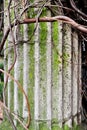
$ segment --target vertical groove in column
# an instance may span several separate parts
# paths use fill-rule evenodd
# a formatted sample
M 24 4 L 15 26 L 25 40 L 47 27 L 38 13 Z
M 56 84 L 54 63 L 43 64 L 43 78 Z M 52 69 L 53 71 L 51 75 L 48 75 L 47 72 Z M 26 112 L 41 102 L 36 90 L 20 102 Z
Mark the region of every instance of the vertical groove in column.
M 68 125 L 70 128 L 72 124 L 70 116 L 71 116 L 71 27 L 69 25 L 65 24 L 63 24 L 63 111 L 64 125 Z
M 79 55 L 78 56 L 78 101 L 77 99 L 78 103 L 77 109 L 78 111 L 78 118 L 77 116 L 78 124 L 82 123 L 81 122 L 81 92 L 82 88 L 82 84 L 81 80 L 82 82 L 81 77 L 81 66 L 82 62 L 81 58 L 82 60 L 81 49 L 81 42 L 79 40 L 78 51 Z
M 22 84 L 23 78 L 23 72 L 22 74 L 23 70 L 23 55 L 21 54 L 24 54 L 20 52 L 24 51 L 21 49 L 23 49 L 20 43 L 19 42 L 22 36 L 20 33 L 20 26 L 19 25 L 15 27 L 14 36 L 15 34 L 15 43 L 17 44 L 16 48 L 16 52 L 17 56 L 16 61 L 14 68 L 14 77 L 18 82 L 19 80 L 20 84 Z M 22 94 L 20 94 L 20 92 L 18 88 L 18 86 L 14 81 L 14 110 L 15 114 L 19 114 L 17 113 L 23 114 L 21 113 L 22 109 L 21 105 L 22 103 Z M 17 124 L 17 120 L 15 118 L 14 120 L 15 126 Z M 19 101 L 20 98 L 20 103 Z
M 62 115 L 63 117 L 62 113 L 63 109 L 61 108 L 63 108 L 62 104 L 63 106 L 62 93 L 62 88 L 63 90 L 62 85 L 62 43 L 63 45 L 62 40 L 63 42 L 62 37 L 62 22 L 59 22 L 58 25 L 58 39 L 59 37 L 58 42 L 58 49 L 59 57 L 58 55 L 59 59 L 58 70 L 58 122 L 59 122 L 58 124 L 61 128 L 62 126 L 62 122 L 63 118 Z
M 14 113 L 17 114 L 18 114 L 19 109 L 18 96 L 18 87 L 16 83 L 14 81 Z M 17 81 L 19 78 L 19 63 L 18 58 L 17 58 L 14 68 L 14 77 Z M 15 126 L 17 124 L 16 120 L 14 120 Z M 17 49 L 16 49 L 17 51 L 19 50 Z M 17 55 L 18 57 L 18 52 Z
M 73 107 L 72 110 L 72 116 L 73 116 L 77 114 L 77 110 L 78 102 L 77 103 L 78 97 L 78 36 L 76 32 L 74 31 L 73 30 L 72 39 L 72 98 L 73 96 L 72 100 L 72 104 L 73 102 L 72 107 Z M 73 123 L 76 123 L 77 125 L 77 116 L 75 116 L 73 119 Z
M 46 42 L 47 46 L 47 51 L 46 49 L 47 52 L 46 53 L 47 59 L 46 57 L 47 63 L 47 76 L 46 74 L 47 78 L 47 125 L 49 129 L 50 130 L 51 130 L 51 127 L 52 123 L 51 125 L 52 117 L 52 23 L 51 22 L 47 22 L 47 44 Z M 51 14 L 51 11 L 48 10 L 47 12 L 47 16 L 49 16 L 50 18 Z M 48 3 L 51 4 L 51 2 Z
M 34 52 L 35 52 L 34 56 L 35 60 L 35 72 L 34 73 L 35 77 L 35 81 L 34 96 L 34 111 L 35 125 L 35 130 L 39 130 L 39 125 L 40 111 L 40 103 L 39 105 L 40 101 L 40 97 L 39 99 L 40 95 L 40 24 L 39 23 L 35 23 L 35 27 L 36 29 L 34 34 L 35 48 Z M 40 9 L 36 8 L 34 10 L 37 18 L 38 10 Z M 35 2 L 38 2 L 38 0 L 35 0 Z
M 51 30 L 51 23 L 47 23 L 47 120 L 50 120 L 46 123 L 48 123 L 49 129 L 51 129 L 51 110 L 52 112 L 51 108 L 52 108 L 51 104 L 52 100 L 51 102 L 51 97 L 52 93 L 51 95 L 52 83 L 52 45 L 51 41 L 52 43 Z
M 35 32 L 35 38 L 34 36 L 35 40 L 35 83 L 34 96 L 35 110 L 34 109 L 35 113 L 35 120 L 39 120 L 39 91 L 40 83 L 39 85 L 40 79 L 39 75 L 40 77 L 39 72 L 39 68 L 40 70 L 39 65 L 39 57 L 40 59 L 39 50 L 39 23 Z
M 4 71 L 7 72 L 8 68 L 7 70 L 8 66 L 8 49 L 7 51 L 8 43 L 8 42 L 7 39 L 4 45 Z M 8 11 L 4 12 L 4 36 L 8 27 L 8 23 L 9 25 L 8 20 L 8 16 L 7 18 L 8 14 L 7 12 Z M 4 10 L 6 10 L 8 5 L 7 3 L 9 2 L 5 1 L 4 2 Z M 3 97 L 3 101 L 5 104 L 6 106 L 5 96 L 4 98 L 5 94 L 6 94 L 4 90 L 3 94 L 4 96 Z M 6 82 L 6 79 L 7 75 L 5 73 L 4 76 L 4 86 Z
M 27 96 L 28 94 L 29 80 L 29 44 L 28 43 L 24 43 L 23 48 L 23 87 L 26 94 Z M 28 117 L 28 113 L 26 101 L 24 94 L 23 97 L 23 117 L 26 118 Z M 27 41 L 28 39 L 28 25 L 24 25 L 26 24 L 22 25 L 24 26 L 24 41 Z
M 19 81 L 20 73 L 21 69 L 20 71 L 20 54 L 19 45 L 20 47 L 19 42 L 20 37 L 19 33 L 20 29 L 18 24 L 16 27 L 15 25 L 14 32 L 15 44 L 19 44 L 16 46 L 16 55 L 17 53 L 16 62 L 14 68 L 14 78 Z M 18 90 L 18 86 L 14 81 L 14 113 L 17 114 L 19 113 L 19 103 Z M 15 7 L 14 10 L 15 17 L 18 19 L 19 15 L 18 16 L 19 10 L 19 8 L 17 7 Z M 17 121 L 14 117 L 14 124 L 17 125 Z M 15 6 L 17 4 L 17 1 L 15 1 L 14 4 Z
M 9 51 L 8 56 L 8 71 L 13 63 L 13 56 L 14 58 L 13 54 L 14 56 L 13 52 L 13 48 L 12 45 L 13 47 L 11 32 L 8 37 L 8 53 Z M 8 107 L 10 111 L 11 104 L 12 94 L 11 96 L 12 85 L 12 81 L 9 77 L 8 80 Z

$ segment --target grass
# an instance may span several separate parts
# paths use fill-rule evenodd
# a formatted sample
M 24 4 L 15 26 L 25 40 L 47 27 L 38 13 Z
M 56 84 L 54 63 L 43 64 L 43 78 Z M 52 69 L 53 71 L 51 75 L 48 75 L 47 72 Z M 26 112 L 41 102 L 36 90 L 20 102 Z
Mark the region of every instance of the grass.
M 84 128 L 80 126 L 76 126 L 76 124 L 73 128 L 69 128 L 67 125 L 62 128 L 59 127 L 58 124 L 52 124 L 51 129 L 54 130 L 84 130 Z M 38 129 L 39 130 L 49 130 L 48 126 L 46 122 L 38 122 L 39 129 L 37 127 L 36 129 L 35 128 L 34 124 L 31 124 L 29 130 L 36 130 Z M 13 129 L 10 123 L 6 117 L 0 125 L 0 130 L 13 130 Z M 17 124 L 17 130 L 24 130 L 24 129 L 21 125 Z

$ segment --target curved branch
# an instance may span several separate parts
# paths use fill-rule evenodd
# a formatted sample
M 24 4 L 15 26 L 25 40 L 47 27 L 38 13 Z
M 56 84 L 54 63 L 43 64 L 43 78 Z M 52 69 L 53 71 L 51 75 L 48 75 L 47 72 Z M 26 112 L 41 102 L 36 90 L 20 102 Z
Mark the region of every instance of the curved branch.
M 60 20 L 64 22 L 65 23 L 67 23 L 74 27 L 76 29 L 81 31 L 82 32 L 87 34 L 87 28 L 85 27 L 84 26 L 84 25 L 79 24 L 70 18 L 66 16 L 57 16 L 53 17 L 48 17 L 38 18 L 38 23 L 39 22 L 52 22 Z M 12 28 L 18 24 L 28 24 L 35 23 L 37 20 L 36 18 L 28 18 L 30 19 L 25 19 L 22 21 L 16 21 L 15 23 L 11 24 L 11 26 Z M 10 31 L 10 27 L 9 26 L 3 38 L 2 39 L 0 46 L 0 53 L 2 51 L 3 47 L 8 36 Z
M 15 117 L 24 128 L 25 130 L 29 130 L 28 129 L 24 124 L 18 117 L 17 115 L 9 110 L 7 106 L 5 106 L 5 105 L 2 101 L 1 104 L 10 114 L 11 112 L 11 115 Z
M 82 25 L 79 24 L 70 18 L 66 16 L 54 16 L 56 17 L 51 17 L 39 18 L 38 22 L 49 22 L 60 21 L 58 20 L 65 22 L 63 23 L 67 23 L 73 26 L 74 28 L 79 30 L 85 33 L 87 33 L 87 28 Z M 36 19 L 34 18 L 30 19 L 26 19 L 21 22 L 21 24 L 23 24 L 26 23 L 24 24 L 35 23 L 36 21 Z
M 28 112 L 28 121 L 26 125 L 27 128 L 29 128 L 30 124 L 31 117 L 30 112 L 30 106 L 27 95 L 26 94 L 23 88 L 19 82 L 15 79 L 14 78 L 12 75 L 5 71 L 1 69 L 0 70 L 1 72 L 5 74 L 9 77 L 15 82 L 17 82 L 15 83 L 19 86 L 18 87 L 20 90 L 24 95 L 26 100 Z
M 87 15 L 81 11 L 77 8 L 74 1 L 72 0 L 70 0 L 70 3 L 73 9 L 79 14 L 86 19 L 87 19 Z

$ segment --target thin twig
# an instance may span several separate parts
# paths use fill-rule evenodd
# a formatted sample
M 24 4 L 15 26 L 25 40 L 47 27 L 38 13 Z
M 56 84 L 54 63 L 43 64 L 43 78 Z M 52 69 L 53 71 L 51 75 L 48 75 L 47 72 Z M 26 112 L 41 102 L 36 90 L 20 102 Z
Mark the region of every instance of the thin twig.
M 0 70 L 1 72 L 5 74 L 15 82 L 17 82 L 15 83 L 19 86 L 18 87 L 20 90 L 24 95 L 26 100 L 28 112 L 28 119 L 29 119 L 26 125 L 27 128 L 29 128 L 30 124 L 31 117 L 30 112 L 30 106 L 27 95 L 26 94 L 23 88 L 19 82 L 15 79 L 14 78 L 12 75 L 5 71 L 1 69 Z
M 2 106 L 13 116 L 17 119 L 19 123 L 23 126 L 25 130 L 29 130 L 28 129 L 20 119 L 19 119 L 17 115 L 9 110 L 7 106 L 4 106 L 6 105 L 2 102 L 1 101 Z
M 73 9 L 80 15 L 86 19 L 87 19 L 87 15 L 77 8 L 74 1 L 72 0 L 70 0 L 70 3 Z
M 7 74 L 6 79 L 4 86 L 3 95 L 3 100 L 6 107 L 6 91 L 8 80 L 8 76 Z M 16 126 L 15 126 L 11 116 L 9 112 L 5 109 L 5 111 L 12 126 L 14 130 L 17 130 Z M 10 15 L 10 6 L 12 2 L 12 0 L 10 0 L 8 6 L 8 12 L 9 24 L 11 33 L 12 33 L 11 28 Z M 9 69 L 8 68 L 8 73 L 10 73 L 10 72 L 14 66 L 14 65 L 16 61 L 15 60 Z

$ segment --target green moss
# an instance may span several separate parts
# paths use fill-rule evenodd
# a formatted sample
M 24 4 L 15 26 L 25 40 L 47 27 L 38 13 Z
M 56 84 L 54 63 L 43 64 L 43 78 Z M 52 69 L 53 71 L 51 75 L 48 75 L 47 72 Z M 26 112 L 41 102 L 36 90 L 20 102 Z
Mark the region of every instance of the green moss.
M 41 17 L 48 15 L 47 14 L 47 8 L 43 8 L 41 15 Z
M 52 130 L 84 130 L 84 128 L 80 126 L 75 125 L 73 128 L 70 128 L 66 125 L 62 128 L 59 127 L 58 124 L 52 124 L 51 129 L 52 127 Z M 29 130 L 46 130 L 50 130 L 48 127 L 48 126 L 47 122 L 41 121 L 43 122 L 38 122 L 39 129 L 37 128 L 35 129 L 35 124 L 32 122 L 30 125 Z M 4 118 L 3 122 L 0 124 L 0 130 L 7 130 L 8 127 L 8 130 L 13 130 L 11 125 L 7 118 Z M 23 126 L 19 125 L 19 124 L 18 122 L 17 129 L 18 130 L 24 130 Z
M 47 24 L 45 23 L 40 23 L 40 90 L 41 94 L 40 92 L 41 95 L 40 102 L 42 102 L 43 105 L 44 103 L 43 108 L 45 109 L 41 109 L 40 114 L 41 117 L 44 118 L 46 117 L 46 106 L 45 108 L 46 104 L 46 48 L 47 44 L 46 46 L 47 36 Z M 42 105 L 40 104 L 40 108 L 42 108 Z
M 33 127 L 33 125 L 32 125 L 34 121 L 34 43 L 33 45 L 31 44 L 28 46 L 30 47 L 29 54 L 29 80 L 28 93 L 28 97 L 30 105 L 30 109 L 32 121 L 31 122 L 31 127 Z M 30 27 L 31 27 L 31 26 L 30 25 Z M 31 29 L 32 31 L 32 28 Z M 30 30 L 29 29 L 29 31 L 30 31 Z M 33 40 L 33 39 L 32 38 L 32 40 Z
M 52 25 L 52 34 L 53 42 L 56 46 L 57 48 L 58 42 L 58 22 L 53 22 Z
M 58 126 L 59 125 L 54 125 L 53 127 L 52 125 L 52 130 L 61 130 L 63 129 Z
M 46 45 L 47 33 L 46 24 L 45 23 L 41 23 L 40 26 L 41 27 L 40 34 L 40 63 L 43 64 L 44 63 L 45 65 L 46 59 Z M 45 69 L 45 68 L 44 67 L 44 69 Z
M 47 24 L 45 23 L 40 23 L 40 45 L 41 43 L 43 48 L 44 47 L 46 43 L 47 35 Z
M 57 83 L 58 84 L 57 80 L 58 82 L 58 69 L 59 61 L 58 48 L 58 24 L 59 23 L 55 22 L 53 23 L 52 24 L 52 66 L 53 74 L 52 78 L 53 76 L 52 82 L 53 80 L 53 88 L 55 92 L 58 87 Z M 57 111 L 56 107 L 57 109 L 56 103 L 57 105 L 57 99 L 56 101 L 57 97 L 56 99 L 54 95 L 53 98 L 53 106 L 54 108 L 53 113 L 55 113 L 57 112 L 56 109 Z
M 8 0 L 5 0 L 4 2 L 6 9 L 8 6 Z
M 33 45 L 34 43 L 34 30 L 35 32 L 34 28 L 34 24 L 28 24 L 28 28 L 29 40 L 29 44 Z
M 66 125 L 64 125 L 63 129 L 66 130 L 70 130 L 70 128 Z
M 39 124 L 39 130 L 49 130 L 48 126 L 47 128 L 47 123 L 42 122 L 42 123 Z
M 0 124 L 0 130 L 8 130 L 6 129 L 11 130 L 12 130 L 12 128 L 9 121 L 7 119 L 3 119 L 5 120 Z
M 63 58 L 64 68 L 66 68 L 68 66 L 69 62 L 68 60 L 70 56 L 68 56 L 70 55 L 66 52 L 63 53 Z
M 52 32 L 53 46 L 53 65 L 54 67 L 52 68 L 58 68 L 58 67 L 61 63 L 61 57 L 59 53 L 59 49 L 61 48 L 58 48 L 58 39 L 59 41 L 58 32 L 59 34 L 58 29 L 58 22 L 54 22 L 53 24 L 52 22 Z
M 19 25 L 19 31 L 21 38 L 21 42 L 23 38 L 23 33 L 24 29 L 23 31 L 23 25 Z M 20 44 L 21 44 L 21 43 L 20 42 Z
M 71 38 L 71 34 L 69 34 L 67 33 L 70 32 L 70 26 L 66 24 L 63 24 L 63 61 L 65 69 L 68 65 L 69 63 L 70 65 L 71 60 L 70 56 L 71 56 L 70 52 L 71 54 L 70 50 L 71 52 L 71 42 L 70 44 L 71 40 L 70 38 Z M 70 35 L 70 37 L 68 36 Z
M 58 123 L 58 119 L 57 118 L 53 118 L 52 120 L 52 124 L 57 124 Z

